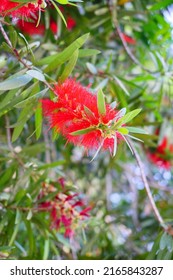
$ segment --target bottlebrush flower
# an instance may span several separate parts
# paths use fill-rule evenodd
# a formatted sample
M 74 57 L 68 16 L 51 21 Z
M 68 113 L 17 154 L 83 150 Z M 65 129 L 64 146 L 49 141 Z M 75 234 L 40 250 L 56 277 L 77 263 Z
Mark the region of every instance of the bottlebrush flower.
M 44 112 L 47 117 L 48 117 L 51 127 L 53 127 L 64 135 L 67 140 L 75 145 L 83 146 L 89 149 L 92 148 L 98 148 L 104 139 L 103 148 L 107 149 L 108 148 L 112 149 L 114 142 L 113 137 L 114 139 L 115 132 L 109 132 L 109 126 L 116 117 L 117 112 L 108 105 L 106 105 L 106 113 L 103 115 L 100 114 L 97 105 L 97 97 L 89 91 L 89 89 L 84 87 L 72 79 L 67 79 L 64 83 L 59 85 L 55 85 L 54 91 L 58 98 L 56 102 L 46 99 L 42 101 Z M 81 135 L 73 135 L 74 132 L 79 130 L 86 130 L 86 133 Z M 117 134 L 118 138 L 121 136 Z
M 33 20 L 32 22 L 28 22 L 24 21 L 21 19 L 20 18 L 17 22 L 17 27 L 24 33 L 28 35 L 32 36 L 36 35 L 43 36 L 46 30 L 45 25 L 41 23 L 37 26 L 37 19 L 31 19 Z M 67 28 L 69 31 L 73 29 L 74 28 L 76 24 L 75 20 L 74 20 L 70 17 L 68 18 L 67 19 Z M 58 26 L 56 22 L 52 20 L 50 22 L 50 30 L 54 33 L 52 34 L 56 34 L 58 30 Z
M 169 144 L 167 137 L 164 137 L 161 142 L 154 151 L 148 153 L 148 156 L 152 163 L 153 163 L 158 166 L 166 169 L 170 169 L 172 165 L 171 159 L 171 155 L 173 158 L 173 144 Z
M 133 45 L 137 44 L 136 43 L 136 40 L 135 40 L 131 37 L 127 35 L 124 33 L 122 33 L 123 39 L 124 39 L 126 43 Z
M 5 16 L 10 15 L 13 17 L 29 17 L 37 12 L 46 6 L 46 2 L 48 2 L 49 1 L 41 0 L 35 0 L 34 2 L 30 2 L 25 4 L 21 6 L 23 3 L 19 2 L 13 2 L 10 0 L 1 0 L 0 11 L 0 16 Z
M 57 101 L 53 101 L 46 99 L 42 100 L 43 110 L 46 117 L 48 118 L 51 128 L 54 128 L 64 136 L 67 140 L 75 145 L 83 146 L 88 149 L 97 149 L 98 152 L 101 148 L 105 149 L 109 149 L 111 153 L 116 154 L 117 139 L 122 139 L 124 138 L 123 134 L 128 134 L 128 130 L 123 126 L 123 116 L 125 118 L 124 122 L 127 122 L 137 115 L 141 111 L 138 109 L 133 111 L 124 116 L 126 111 L 124 107 L 121 111 L 114 110 L 110 105 L 104 103 L 104 97 L 102 91 L 98 91 L 97 95 L 91 93 L 88 88 L 83 87 L 81 84 L 72 79 L 68 79 L 62 84 L 56 84 L 54 88 L 54 92 L 57 97 Z
M 31 36 L 38 35 L 43 36 L 45 31 L 45 27 L 43 23 L 42 25 L 41 22 L 37 27 L 36 24 L 37 26 L 37 21 L 34 20 L 33 22 L 28 22 L 24 21 L 21 19 L 20 18 L 17 22 L 17 27 L 24 33 Z
M 58 195 L 57 193 L 57 189 L 51 184 L 44 183 L 41 191 L 38 197 L 39 200 L 45 198 L 44 202 L 39 203 L 39 208 L 47 210 L 50 213 L 51 227 L 52 228 L 56 229 L 57 231 L 61 228 L 65 229 L 64 230 L 64 236 L 69 238 L 73 237 L 75 233 L 75 229 L 79 227 L 82 221 L 88 217 L 89 217 L 89 212 L 92 208 L 90 206 L 86 207 L 84 201 L 79 198 L 79 194 L 77 193 L 70 194 L 68 190 L 67 192 L 64 185 L 65 183 L 63 178 L 63 184 L 62 182 L 62 178 L 61 178 L 57 181 L 61 184 L 60 185 L 62 184 L 62 191 L 58 192 Z M 55 192 L 55 196 L 50 200 L 46 200 L 46 196 L 50 194 Z

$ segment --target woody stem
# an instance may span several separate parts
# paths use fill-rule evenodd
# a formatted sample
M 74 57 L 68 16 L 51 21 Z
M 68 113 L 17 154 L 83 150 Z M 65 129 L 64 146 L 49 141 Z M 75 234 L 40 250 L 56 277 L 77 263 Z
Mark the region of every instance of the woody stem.
M 138 165 L 140 169 L 142 181 L 143 181 L 144 185 L 145 188 L 151 205 L 157 220 L 158 220 L 159 223 L 164 229 L 166 231 L 168 227 L 165 223 L 156 205 L 152 195 L 151 190 L 148 183 L 144 170 L 142 161 L 139 155 L 139 154 L 133 144 L 132 141 L 126 139 L 131 147 L 132 150 L 136 159 Z

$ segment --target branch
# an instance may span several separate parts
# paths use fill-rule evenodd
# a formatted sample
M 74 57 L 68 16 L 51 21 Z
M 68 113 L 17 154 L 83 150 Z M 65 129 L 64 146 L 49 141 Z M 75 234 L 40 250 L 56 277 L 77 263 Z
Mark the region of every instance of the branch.
M 3 206 L 6 208 L 13 210 L 19 210 L 25 212 L 31 211 L 34 212 L 48 212 L 52 210 L 54 208 L 52 207 L 45 207 L 47 208 L 43 207 L 33 207 L 35 208 L 28 207 L 12 206 Z
M 163 219 L 160 214 L 158 209 L 153 198 L 146 176 L 143 168 L 143 164 L 141 159 L 139 155 L 139 154 L 131 141 L 126 139 L 130 146 L 133 152 L 137 162 L 140 169 L 141 175 L 141 177 L 143 181 L 147 194 L 151 205 L 157 220 L 158 220 L 159 223 L 164 229 L 166 231 L 168 230 L 168 226 L 165 223 Z
M 122 43 L 125 50 L 129 57 L 132 61 L 133 62 L 137 65 L 138 65 L 144 70 L 151 74 L 157 74 L 158 72 L 151 71 L 142 64 L 141 63 L 134 55 L 131 51 L 126 42 L 121 31 L 120 27 L 119 27 L 117 19 L 115 17 L 116 14 L 115 11 L 116 6 L 114 2 L 112 5 L 113 0 L 107 0 L 108 7 L 110 12 L 114 29 L 115 29 L 114 32 L 117 31 L 119 37 Z
M 4 38 L 8 45 L 11 49 L 14 55 L 20 63 L 22 63 L 24 67 L 28 69 L 29 70 L 30 70 L 33 68 L 30 66 L 21 58 L 19 53 L 16 48 L 14 48 L 10 40 L 10 39 L 7 34 L 3 27 L 2 23 L 1 22 L 0 20 L 0 30 Z M 46 80 L 42 82 L 49 88 L 49 89 L 53 91 L 53 88 Z
M 28 65 L 26 63 L 20 56 L 16 48 L 14 48 L 6 32 L 3 27 L 2 23 L 0 21 L 0 30 L 5 40 L 11 49 L 13 53 L 20 63 L 21 62 L 27 69 L 31 69 L 32 68 Z

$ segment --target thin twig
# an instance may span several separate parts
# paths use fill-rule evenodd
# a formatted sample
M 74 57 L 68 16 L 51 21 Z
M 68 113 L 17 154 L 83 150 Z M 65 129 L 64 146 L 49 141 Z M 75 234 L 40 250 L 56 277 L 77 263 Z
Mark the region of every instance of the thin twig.
M 152 188 L 163 191 L 163 192 L 167 192 L 168 193 L 173 194 L 173 189 L 170 188 L 165 186 L 162 186 L 155 182 L 151 181 L 150 180 L 151 188 Z
M 127 140 L 132 149 L 137 162 L 140 169 L 141 175 L 141 177 L 143 181 L 148 197 L 153 210 L 156 217 L 161 226 L 162 226 L 166 231 L 168 227 L 165 223 L 163 219 L 160 214 L 158 209 L 153 198 L 149 185 L 147 180 L 145 174 L 143 167 L 143 164 L 138 152 L 137 151 L 132 142 L 133 141 Z
M 131 51 L 126 42 L 124 38 L 123 33 L 122 33 L 117 20 L 114 15 L 116 14 L 114 10 L 115 10 L 115 6 L 113 9 L 112 4 L 112 0 L 107 0 L 108 5 L 112 20 L 112 22 L 114 29 L 115 34 L 117 30 L 117 33 L 122 43 L 125 50 L 129 57 L 132 61 L 133 62 L 137 65 L 138 65 L 144 70 L 151 74 L 156 74 L 159 72 L 151 71 L 140 63 L 140 62 L 134 55 Z
M 53 207 L 45 207 L 47 208 L 43 207 L 33 207 L 35 208 L 28 207 L 12 206 L 3 206 L 6 208 L 13 210 L 19 210 L 25 212 L 31 211 L 34 212 L 47 212 L 53 209 Z
M 21 62 L 27 69 L 31 69 L 32 68 L 28 65 L 26 63 L 20 56 L 16 48 L 14 48 L 6 32 L 3 27 L 2 23 L 0 21 L 0 30 L 5 40 L 13 52 L 13 53 L 20 63 Z
M 10 39 L 7 34 L 3 27 L 2 23 L 1 22 L 0 20 L 0 30 L 5 40 L 11 49 L 14 55 L 20 63 L 22 63 L 24 67 L 28 69 L 29 70 L 33 69 L 31 68 L 33 67 L 29 65 L 21 58 L 19 53 L 16 48 L 14 48 L 10 40 Z M 53 91 L 54 90 L 52 86 L 45 80 L 45 81 L 42 82 L 49 88 L 49 89 Z

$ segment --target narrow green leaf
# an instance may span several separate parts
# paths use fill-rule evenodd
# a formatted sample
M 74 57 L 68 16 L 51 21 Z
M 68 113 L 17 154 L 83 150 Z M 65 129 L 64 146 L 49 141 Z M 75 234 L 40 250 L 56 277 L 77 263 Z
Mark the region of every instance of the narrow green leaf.
M 129 131 L 129 132 L 133 133 L 144 134 L 148 134 L 148 132 L 147 132 L 143 129 L 135 127 L 127 127 L 126 125 L 126 127 Z
M 29 255 L 31 258 L 33 254 L 35 249 L 35 239 L 33 233 L 32 227 L 31 226 L 31 222 L 27 220 L 24 220 L 26 227 L 27 233 L 28 233 L 29 249 Z
M 44 249 L 43 260 L 47 260 L 49 256 L 50 244 L 50 240 L 48 239 L 46 239 L 44 245 Z
M 0 83 L 0 91 L 9 90 L 19 88 L 26 85 L 27 84 L 32 80 L 32 77 L 26 74 L 19 76 L 14 78 L 8 79 Z
M 168 237 L 167 233 L 164 232 L 160 240 L 160 250 L 162 250 L 166 248 L 167 246 L 167 237 Z
M 92 127 L 89 127 L 89 128 L 78 130 L 71 133 L 70 134 L 74 136 L 82 135 L 93 131 L 96 129 Z
M 128 91 L 120 79 L 115 76 L 113 76 L 113 77 L 118 84 L 125 93 L 128 97 L 130 95 Z
M 136 109 L 128 113 L 119 120 L 117 121 L 119 122 L 115 123 L 115 127 L 117 127 L 121 126 L 121 125 L 126 123 L 130 121 L 135 117 L 141 112 L 141 109 Z
M 33 108 L 33 104 L 30 104 L 30 106 L 26 107 L 21 111 L 18 121 L 18 125 L 16 126 L 15 126 L 12 137 L 12 142 L 16 141 L 19 136 L 21 133 L 23 129 L 25 124 L 27 121 L 32 115 L 34 113 Z
M 45 79 L 44 75 L 40 72 L 36 70 L 28 70 L 26 73 L 32 77 L 40 81 L 44 82 L 45 80 Z
M 113 110 L 114 109 L 117 107 L 117 102 L 115 101 L 111 103 L 110 106 Z
M 18 102 L 15 106 L 17 108 L 21 108 L 27 106 L 29 106 L 32 102 L 34 105 L 34 103 L 39 101 L 37 100 L 43 98 L 45 94 L 46 94 L 49 89 L 47 88 L 43 89 L 45 90 L 40 91 L 38 90 L 36 94 L 34 90 L 33 89 L 31 95 L 27 98 L 26 99 L 21 101 L 22 102 Z
M 36 135 L 36 139 L 39 139 L 40 136 L 42 131 L 42 108 L 41 104 L 39 104 L 36 109 L 35 114 L 35 123 Z
M 31 219 L 33 215 L 32 210 L 29 210 L 28 214 L 26 218 L 28 221 L 31 220 Z
M 104 79 L 99 83 L 95 89 L 95 91 L 98 91 L 99 89 L 103 89 L 107 84 L 109 80 L 110 79 L 106 78 Z
M 98 54 L 101 53 L 99 50 L 91 49 L 80 49 L 79 52 L 79 58 L 88 57 L 89 56 L 93 56 Z
M 68 4 L 68 0 L 54 0 L 60 4 Z
M 70 45 L 64 50 L 60 53 L 44 58 L 37 63 L 37 64 L 41 66 L 42 65 L 49 64 L 44 70 L 46 73 L 55 69 L 59 66 L 61 65 L 70 59 L 73 53 L 83 45 L 88 38 L 89 37 L 89 33 L 87 33 L 77 39 Z
M 15 225 L 19 223 L 21 220 L 21 214 L 19 210 L 17 208 L 16 212 L 15 223 Z
M 113 120 L 117 120 L 122 118 L 126 113 L 126 108 L 123 108 L 119 111 L 118 112 L 116 115 L 115 119 Z
M 120 129 L 119 127 L 117 131 L 124 135 L 126 135 L 130 132 L 129 131 L 126 127 L 120 127 Z
M 87 116 L 93 118 L 95 118 L 94 114 L 89 108 L 84 105 L 84 110 Z
M 62 19 L 65 25 L 66 27 L 67 25 L 67 23 L 64 17 L 64 16 L 61 11 L 55 3 L 55 2 L 51 0 L 51 2 L 55 8 Z M 55 0 L 58 2 L 60 1 Z M 62 0 L 62 1 L 63 1 L 64 0 Z M 68 1 L 67 2 L 68 4 Z
M 87 62 L 86 65 L 91 74 L 95 75 L 96 73 L 97 75 L 97 68 L 91 63 Z
M 41 170 L 45 169 L 52 168 L 66 164 L 65 163 L 65 161 L 63 160 L 59 160 L 61 161 L 57 161 L 49 164 L 45 164 L 38 167 L 37 170 Z
M 167 7 L 168 5 L 172 4 L 172 0 L 166 0 L 162 1 L 158 1 L 160 2 L 153 5 L 149 8 L 150 11 L 154 11 L 163 9 Z
M 62 74 L 59 78 L 59 80 L 61 83 L 65 81 L 72 72 L 76 64 L 78 57 L 78 48 L 73 54 L 71 58 L 67 64 Z
M 13 245 L 11 244 L 13 244 L 19 229 L 19 225 L 21 225 L 19 223 L 15 225 L 14 230 L 8 245 L 11 246 Z
M 102 90 L 100 89 L 99 88 L 97 95 L 97 105 L 98 111 L 100 115 L 105 115 L 106 113 L 106 108 L 104 95 Z

